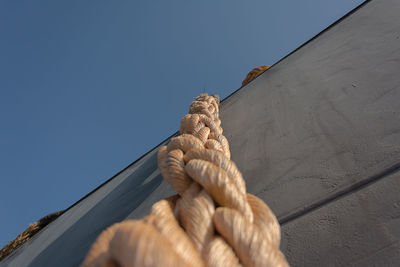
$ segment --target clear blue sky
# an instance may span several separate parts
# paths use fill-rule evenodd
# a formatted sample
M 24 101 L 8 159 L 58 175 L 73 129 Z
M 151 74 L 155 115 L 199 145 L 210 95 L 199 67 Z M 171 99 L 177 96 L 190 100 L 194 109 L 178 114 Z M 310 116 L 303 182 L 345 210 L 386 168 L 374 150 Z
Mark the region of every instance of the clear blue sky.
M 217 93 L 223 98 L 238 88 L 247 72 L 256 66 L 275 63 L 362 2 L 358 0 L 251 1 L 225 0 L 180 1 L 72 0 L 57 1 L 51 0 L 0 0 L 0 204 L 0 248 L 28 226 L 46 214 L 68 207 L 159 143 L 178 129 L 180 118 L 185 114 L 192 99 L 202 92 Z

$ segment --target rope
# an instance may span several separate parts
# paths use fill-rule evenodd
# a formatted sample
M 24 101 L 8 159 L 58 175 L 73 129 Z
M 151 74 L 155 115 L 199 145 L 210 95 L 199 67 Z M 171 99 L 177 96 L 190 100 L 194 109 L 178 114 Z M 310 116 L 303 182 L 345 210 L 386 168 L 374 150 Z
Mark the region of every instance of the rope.
M 234 163 L 230 159 L 230 153 L 228 141 L 222 134 L 221 122 L 219 118 L 219 97 L 202 94 L 191 104 L 189 113 L 181 119 L 180 136 L 172 138 L 169 144 L 160 148 L 158 155 L 158 166 L 165 180 L 176 190 L 178 194 L 154 204 L 149 215 L 139 221 L 131 220 L 115 224 L 104 231 L 94 243 L 85 260 L 83 266 L 288 266 L 284 256 L 279 249 L 280 237 L 280 226 L 275 216 L 264 202 L 255 196 L 247 193 L 244 179 Z
M 247 74 L 246 78 L 242 81 L 242 86 L 244 86 L 250 82 L 261 74 L 265 71 L 271 67 L 267 65 L 262 65 L 262 66 L 255 68 Z

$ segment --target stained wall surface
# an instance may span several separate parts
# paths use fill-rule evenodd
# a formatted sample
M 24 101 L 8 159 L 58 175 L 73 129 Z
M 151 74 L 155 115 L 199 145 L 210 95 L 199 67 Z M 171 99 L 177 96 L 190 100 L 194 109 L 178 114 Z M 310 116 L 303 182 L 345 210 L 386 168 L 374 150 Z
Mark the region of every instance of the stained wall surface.
M 400 263 L 400 148 L 400 2 L 396 0 L 371 0 L 273 66 L 255 80 L 224 100 L 221 107 L 222 126 L 231 146 L 232 158 L 243 172 L 249 191 L 265 200 L 277 216 L 282 226 L 282 248 L 291 266 L 394 266 Z M 144 217 L 154 202 L 175 193 L 162 179 L 156 165 L 156 148 L 75 205 L 11 255 L 0 262 L 0 266 L 75 266 L 80 264 L 93 241 L 102 230 L 117 221 Z

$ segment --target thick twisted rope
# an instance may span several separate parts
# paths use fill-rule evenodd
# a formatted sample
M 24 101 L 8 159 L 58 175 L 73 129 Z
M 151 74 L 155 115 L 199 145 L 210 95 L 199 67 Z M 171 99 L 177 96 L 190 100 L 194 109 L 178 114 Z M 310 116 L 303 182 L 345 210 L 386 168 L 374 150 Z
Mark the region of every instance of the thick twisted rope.
M 181 119 L 180 136 L 172 138 L 169 144 L 159 149 L 158 156 L 158 166 L 165 179 L 179 194 L 154 204 L 149 215 L 139 221 L 131 220 L 113 225 L 102 233 L 93 245 L 84 262 L 83 266 L 288 266 L 284 256 L 279 250 L 280 236 L 280 227 L 275 216 L 264 202 L 255 196 L 247 194 L 244 180 L 236 165 L 231 161 L 228 141 L 222 134 L 221 122 L 219 118 L 219 97 L 202 94 L 191 104 L 189 113 Z

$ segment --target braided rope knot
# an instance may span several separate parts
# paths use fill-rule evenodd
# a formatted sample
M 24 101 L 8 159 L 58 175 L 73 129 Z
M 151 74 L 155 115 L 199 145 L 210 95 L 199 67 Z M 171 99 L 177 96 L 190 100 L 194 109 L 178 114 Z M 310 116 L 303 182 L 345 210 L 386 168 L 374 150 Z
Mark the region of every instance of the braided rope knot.
M 280 226 L 274 214 L 262 200 L 246 192 L 245 182 L 235 163 L 231 161 L 228 141 L 222 134 L 221 122 L 219 118 L 219 97 L 202 94 L 193 101 L 187 114 L 181 120 L 180 135 L 171 139 L 168 145 L 161 147 L 158 153 L 158 163 L 160 171 L 166 181 L 177 191 L 178 195 L 160 201 L 154 204 L 149 215 L 139 221 L 126 221 L 110 227 L 95 242 L 85 261 L 83 266 L 288 266 L 285 257 L 279 250 L 280 236 Z M 106 263 L 110 265 L 100 265 Z

